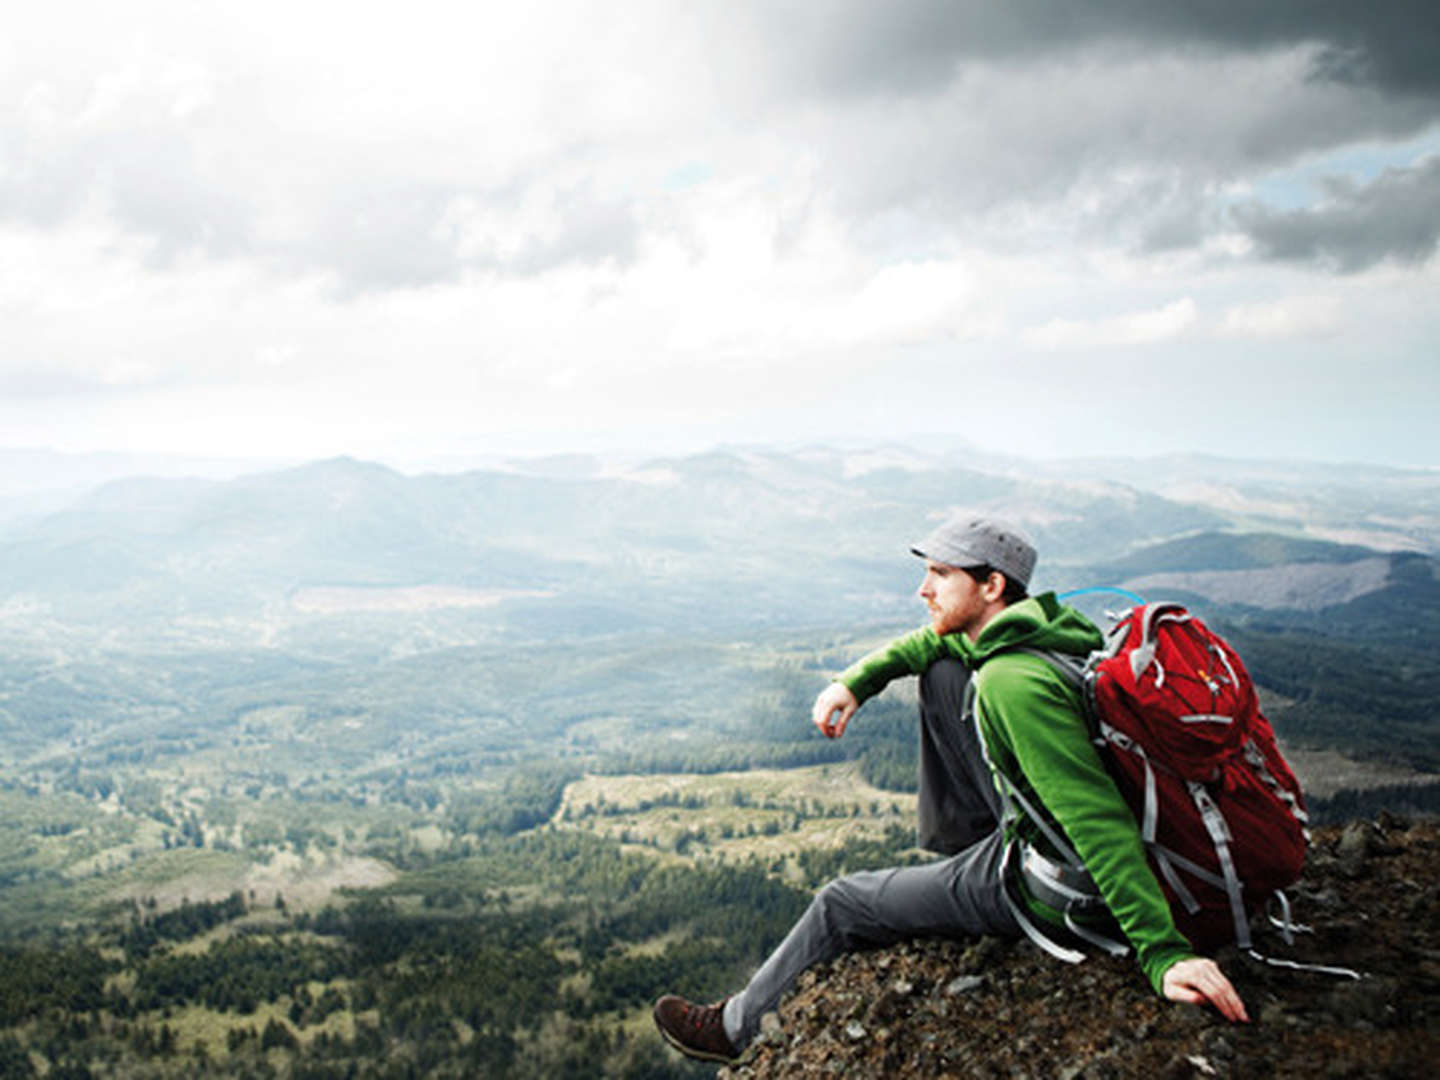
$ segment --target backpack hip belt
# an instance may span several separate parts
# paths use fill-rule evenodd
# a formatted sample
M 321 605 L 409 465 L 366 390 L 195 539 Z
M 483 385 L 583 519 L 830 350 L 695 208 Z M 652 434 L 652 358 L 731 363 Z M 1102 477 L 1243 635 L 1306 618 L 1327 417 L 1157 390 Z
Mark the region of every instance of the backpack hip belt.
M 1049 858 L 1034 846 L 1020 842 L 1019 873 L 1028 892 L 1039 901 L 1060 911 L 1104 907 L 1098 888 L 1089 873 Z

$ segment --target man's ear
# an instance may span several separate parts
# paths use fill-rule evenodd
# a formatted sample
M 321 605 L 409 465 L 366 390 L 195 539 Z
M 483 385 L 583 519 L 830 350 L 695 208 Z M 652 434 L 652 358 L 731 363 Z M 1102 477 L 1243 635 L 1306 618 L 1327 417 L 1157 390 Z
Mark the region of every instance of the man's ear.
M 988 576 L 982 594 L 986 601 L 992 603 L 999 600 L 1005 592 L 1007 580 L 1002 572 L 992 570 Z

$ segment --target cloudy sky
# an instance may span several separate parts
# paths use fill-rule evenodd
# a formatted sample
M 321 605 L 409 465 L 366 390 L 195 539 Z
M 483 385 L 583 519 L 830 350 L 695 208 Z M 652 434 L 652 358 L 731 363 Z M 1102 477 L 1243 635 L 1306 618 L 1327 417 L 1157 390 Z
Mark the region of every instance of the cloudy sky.
M 290 458 L 348 453 L 403 464 L 486 453 L 598 448 L 685 450 L 723 441 L 955 438 L 1033 455 L 1181 451 L 1440 466 L 1440 258 L 1440 8 L 1432 1 L 1106 0 L 1060 4 L 1045 0 L 689 0 L 499 3 L 56 2 L 11 17 L 0 45 L 0 446 Z

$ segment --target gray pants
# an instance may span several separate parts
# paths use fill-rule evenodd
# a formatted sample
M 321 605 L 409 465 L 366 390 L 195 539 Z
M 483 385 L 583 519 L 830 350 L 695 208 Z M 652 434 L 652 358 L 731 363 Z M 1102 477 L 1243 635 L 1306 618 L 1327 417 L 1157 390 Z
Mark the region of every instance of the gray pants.
M 772 1009 L 802 971 L 845 952 L 920 936 L 1021 935 L 1004 899 L 1001 875 L 1003 840 L 998 824 L 1000 806 L 973 726 L 962 721 L 961 702 L 969 672 L 955 660 L 940 660 L 921 676 L 919 834 L 921 846 L 947 854 L 948 858 L 926 865 L 856 873 L 834 880 L 818 891 L 806 912 L 742 990 L 727 1002 L 724 1012 L 726 1034 L 736 1046 L 745 1046 L 758 1031 L 761 1016 Z

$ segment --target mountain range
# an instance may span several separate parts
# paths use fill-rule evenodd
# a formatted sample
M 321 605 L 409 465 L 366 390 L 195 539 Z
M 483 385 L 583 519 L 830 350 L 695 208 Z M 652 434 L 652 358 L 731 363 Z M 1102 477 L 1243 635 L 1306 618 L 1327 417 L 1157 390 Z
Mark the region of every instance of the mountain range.
M 892 446 L 726 449 L 688 456 L 614 461 L 576 456 L 507 462 L 468 472 L 412 475 L 346 457 L 232 477 L 126 476 L 75 492 L 31 492 L 0 506 L 0 745 L 7 730 L 33 752 L 70 723 L 134 731 L 127 747 L 155 738 L 162 713 L 213 727 L 268 703 L 305 705 L 311 718 L 341 714 L 379 718 L 367 744 L 376 752 L 423 717 L 480 716 L 512 732 L 490 744 L 510 746 L 609 714 L 660 727 L 726 720 L 736 695 L 770 702 L 779 684 L 788 710 L 814 688 L 786 672 L 784 656 L 807 651 L 841 667 L 860 647 L 921 622 L 911 544 L 947 515 L 962 510 L 1011 517 L 1032 533 L 1041 552 L 1035 588 L 1121 587 L 1151 599 L 1179 599 L 1236 634 L 1257 678 L 1284 703 L 1292 731 L 1424 766 L 1434 758 L 1429 704 L 1440 691 L 1440 572 L 1440 472 L 1201 459 L 1046 464 Z M 590 679 L 572 662 L 543 679 L 543 656 L 590 657 Z M 1104 593 L 1073 601 L 1098 620 L 1121 599 Z
M 565 622 L 573 615 L 585 631 L 697 618 L 737 627 L 751 620 L 800 624 L 904 614 L 914 572 L 905 549 L 945 514 L 966 508 L 1013 518 L 1032 532 L 1041 551 L 1040 586 L 1133 583 L 1205 596 L 1218 603 L 1315 611 L 1386 588 L 1396 551 L 1430 556 L 1440 549 L 1440 472 L 1202 460 L 1029 464 L 988 460 L 975 464 L 892 446 L 867 450 L 731 450 L 614 465 L 594 458 L 537 459 L 474 472 L 409 476 L 382 466 L 343 458 L 227 479 L 156 477 L 111 480 L 38 513 L 0 513 L 0 618 L 166 621 L 303 617 L 316 589 L 331 589 L 328 605 L 407 608 L 406 596 L 368 597 L 353 590 L 413 590 L 431 607 L 480 607 Z

